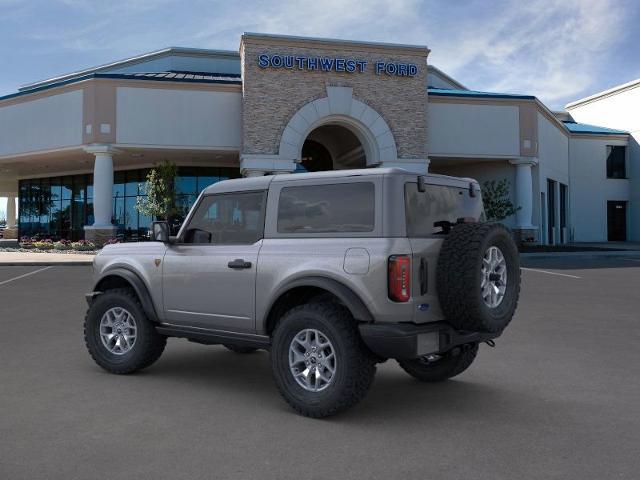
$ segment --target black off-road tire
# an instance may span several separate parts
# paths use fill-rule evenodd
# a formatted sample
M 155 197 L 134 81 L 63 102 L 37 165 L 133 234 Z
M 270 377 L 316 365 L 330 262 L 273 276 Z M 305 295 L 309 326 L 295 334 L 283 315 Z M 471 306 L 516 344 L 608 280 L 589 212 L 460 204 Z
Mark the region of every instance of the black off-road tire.
M 376 360 L 361 339 L 357 324 L 348 310 L 343 306 L 333 302 L 325 303 L 312 302 L 293 308 L 284 314 L 275 327 L 270 354 L 273 375 L 277 386 L 281 394 L 291 407 L 304 416 L 316 418 L 328 417 L 343 411 L 359 403 L 364 397 L 372 384 L 376 370 Z M 335 349 L 336 361 L 336 372 L 331 383 L 325 390 L 313 392 L 306 390 L 296 382 L 289 366 L 289 349 L 294 336 L 306 329 L 317 329 L 329 340 Z
M 132 290 L 124 288 L 119 288 L 106 291 L 94 299 L 86 314 L 84 324 L 84 334 L 86 346 L 91 356 L 100 367 L 114 374 L 129 374 L 150 366 L 160 357 L 166 345 L 167 340 L 165 336 L 158 334 L 152 322 L 147 317 L 138 298 Z M 113 354 L 104 346 L 100 337 L 100 322 L 104 313 L 115 306 L 124 308 L 133 315 L 137 326 L 136 339 L 131 350 L 122 355 Z
M 437 267 L 437 289 L 440 305 L 447 320 L 451 325 L 460 330 L 500 333 L 509 324 L 516 310 L 520 291 L 520 266 L 517 246 L 509 230 L 501 224 L 482 224 L 473 223 L 455 225 L 444 241 L 439 255 Z M 506 262 L 507 280 L 503 299 L 497 307 L 491 308 L 483 301 L 481 288 L 483 257 L 491 246 L 497 246 L 502 253 Z
M 455 348 L 451 351 L 446 353 L 443 357 L 435 361 L 430 362 L 423 358 L 407 360 L 398 360 L 399 365 L 410 375 L 419 380 L 425 382 L 442 382 L 458 375 L 465 371 L 473 362 L 478 352 L 478 343 L 460 346 Z
M 247 354 L 252 353 L 258 350 L 258 349 L 253 347 L 241 346 L 230 344 L 224 344 L 223 346 L 229 350 L 235 353 L 242 354 Z

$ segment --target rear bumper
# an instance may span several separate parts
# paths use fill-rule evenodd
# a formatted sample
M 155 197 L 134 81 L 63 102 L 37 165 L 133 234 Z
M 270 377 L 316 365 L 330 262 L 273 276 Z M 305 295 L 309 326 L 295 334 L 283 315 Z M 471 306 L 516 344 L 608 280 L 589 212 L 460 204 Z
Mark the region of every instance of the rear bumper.
M 492 333 L 461 331 L 456 330 L 446 322 L 435 322 L 421 325 L 407 323 L 385 324 L 360 324 L 359 329 L 365 344 L 377 355 L 384 358 L 409 359 L 431 354 L 444 353 L 459 345 L 483 342 L 497 338 L 501 333 Z

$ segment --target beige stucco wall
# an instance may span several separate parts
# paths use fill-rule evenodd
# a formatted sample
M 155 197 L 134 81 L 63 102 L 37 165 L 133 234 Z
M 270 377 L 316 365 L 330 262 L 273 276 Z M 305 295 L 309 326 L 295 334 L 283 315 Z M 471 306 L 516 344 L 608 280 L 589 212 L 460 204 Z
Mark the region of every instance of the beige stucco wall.
M 117 87 L 117 145 L 140 145 L 192 147 L 238 151 L 240 146 L 241 116 L 241 93 L 237 91 L 218 91 L 184 89 Z
M 0 156 L 10 155 L 43 150 L 63 148 L 82 144 L 83 93 L 80 89 L 33 99 L 16 99 L 14 104 L 11 100 L 0 105 Z
M 241 45 L 241 54 L 243 69 L 243 131 L 242 152 L 248 154 L 277 155 L 282 134 L 291 116 L 307 103 L 327 96 L 327 86 L 352 87 L 353 98 L 362 101 L 382 116 L 389 126 L 396 143 L 399 158 L 427 158 L 426 132 L 427 128 L 427 48 L 385 47 L 347 42 L 327 44 L 314 40 L 278 41 L 271 38 L 244 37 Z M 271 54 L 339 58 L 354 58 L 369 61 L 364 73 L 343 73 L 280 68 L 259 68 L 258 57 L 262 53 Z M 418 65 L 418 74 L 412 77 L 376 75 L 374 65 L 376 61 L 411 63 Z
M 469 155 L 500 156 L 514 158 L 520 156 L 519 135 L 519 109 L 517 105 L 466 104 L 455 101 L 446 103 L 440 101 L 429 103 L 429 129 L 428 136 L 430 155 L 465 156 Z

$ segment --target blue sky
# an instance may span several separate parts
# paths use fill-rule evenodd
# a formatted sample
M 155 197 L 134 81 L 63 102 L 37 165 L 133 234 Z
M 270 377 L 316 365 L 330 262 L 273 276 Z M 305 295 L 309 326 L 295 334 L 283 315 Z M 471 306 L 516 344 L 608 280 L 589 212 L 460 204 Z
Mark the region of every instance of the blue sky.
M 640 77 L 640 2 L 629 0 L 503 0 L 499 1 L 455 0 L 422 1 L 406 0 L 240 1 L 108 0 L 50 0 L 46 1 L 0 0 L 0 94 L 11 93 L 21 84 L 168 46 L 237 49 L 241 32 L 250 31 L 406 43 L 425 44 L 433 50 L 428 60 L 472 89 L 535 94 L 552 109 L 560 108 L 567 102 L 609 87 Z

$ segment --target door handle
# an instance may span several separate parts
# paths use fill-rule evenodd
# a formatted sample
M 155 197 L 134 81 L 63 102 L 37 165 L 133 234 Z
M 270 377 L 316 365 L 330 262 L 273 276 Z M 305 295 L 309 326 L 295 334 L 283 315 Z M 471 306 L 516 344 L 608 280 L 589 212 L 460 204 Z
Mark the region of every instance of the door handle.
M 228 267 L 234 269 L 246 269 L 251 268 L 252 264 L 251 262 L 248 262 L 243 259 L 235 259 L 235 260 L 228 262 Z

